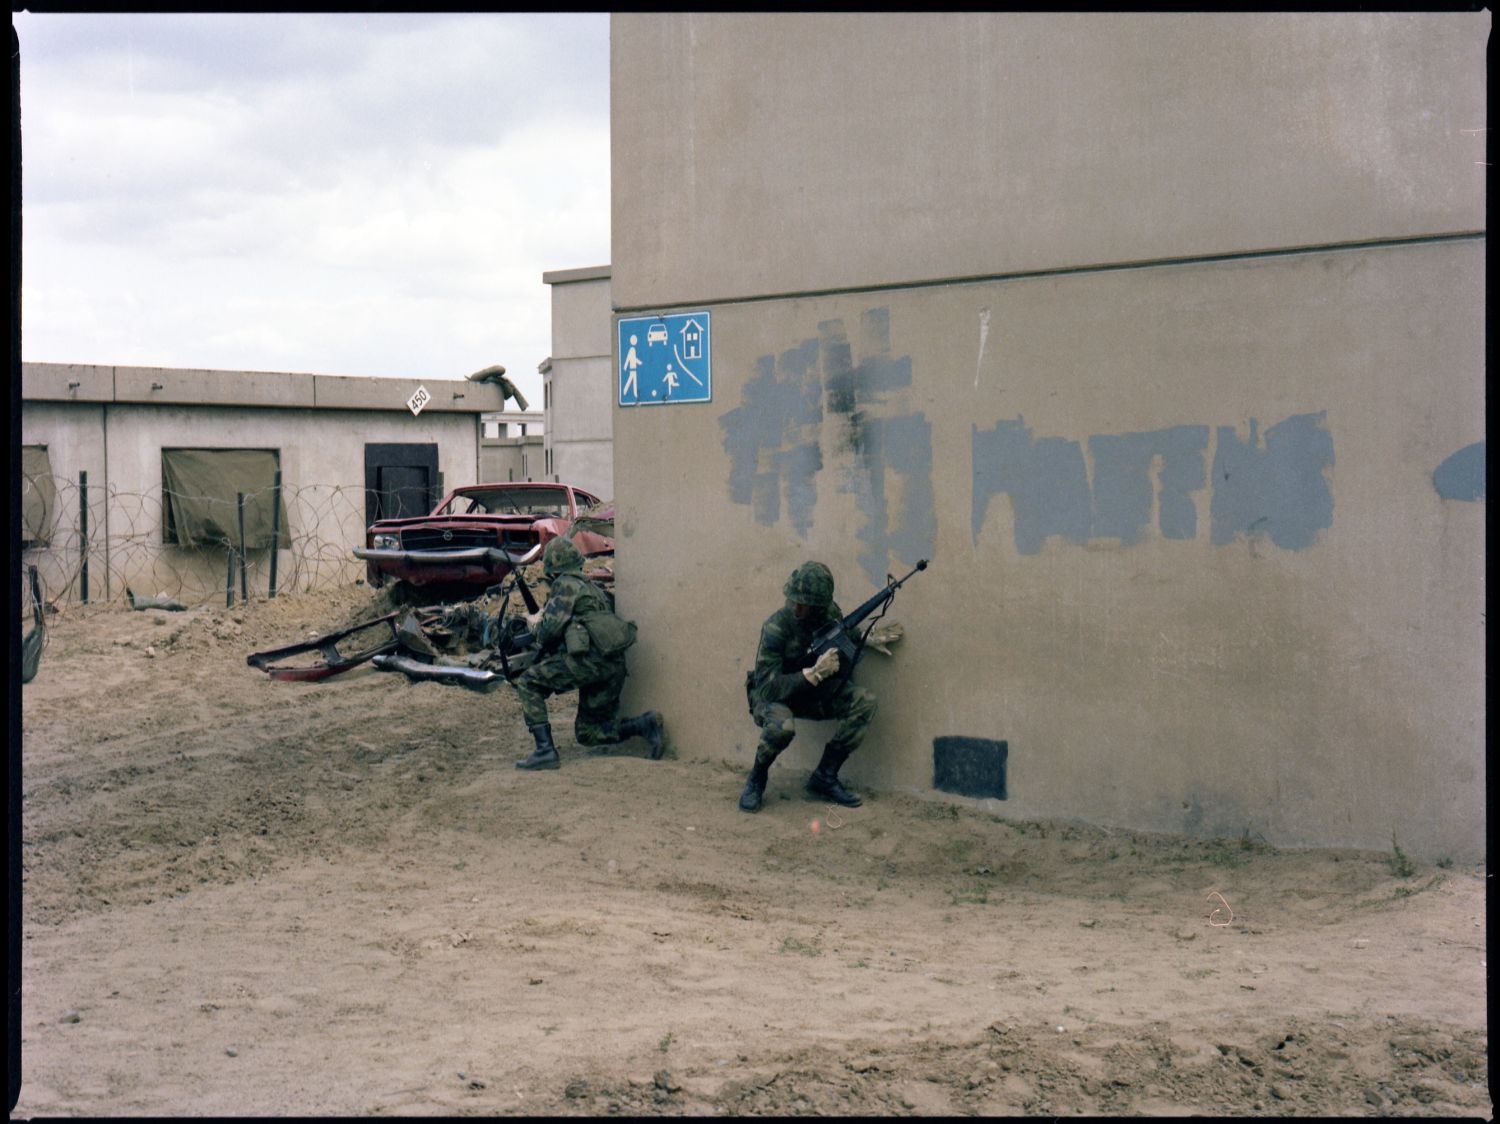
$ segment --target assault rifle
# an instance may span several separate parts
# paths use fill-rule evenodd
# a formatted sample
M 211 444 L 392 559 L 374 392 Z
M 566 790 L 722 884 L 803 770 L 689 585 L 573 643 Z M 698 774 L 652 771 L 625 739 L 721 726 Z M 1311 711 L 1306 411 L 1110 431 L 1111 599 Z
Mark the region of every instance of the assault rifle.
M 509 591 L 502 588 L 500 592 L 501 604 L 494 626 L 495 651 L 499 654 L 505 680 L 512 681 L 536 657 L 533 650 L 534 636 L 530 631 L 524 629 L 524 623 L 516 617 L 506 622 L 506 612 L 509 605 Z M 542 611 L 520 569 L 515 567 L 510 574 L 511 588 L 519 588 L 529 613 L 536 613 Z M 510 655 L 529 656 L 518 669 L 512 669 Z
M 498 681 L 513 681 L 536 657 L 533 635 L 520 617 L 505 618 L 503 606 L 495 619 L 487 621 L 483 633 L 483 642 L 500 660 L 502 671 L 498 672 L 485 667 L 457 661 L 443 655 L 422 636 L 419 622 L 409 616 L 397 635 L 406 642 L 399 646 L 421 653 L 421 658 L 396 651 L 384 651 L 373 656 L 373 663 L 378 669 L 403 672 L 409 679 L 434 681 L 485 690 Z
M 840 668 L 836 679 L 847 678 L 862 654 L 869 633 L 889 608 L 898 589 L 915 574 L 926 569 L 929 563 L 927 559 L 921 559 L 912 571 L 897 581 L 888 573 L 886 586 L 839 620 L 831 622 L 813 635 L 805 652 L 803 666 L 810 666 L 829 649 L 837 650 L 840 660 Z M 859 626 L 873 615 L 862 631 Z
M 518 565 L 513 565 L 508 577 L 511 588 L 518 588 L 526 605 L 527 611 L 532 614 L 540 611 L 540 606 Z M 488 587 L 484 592 L 485 596 L 496 595 L 502 598 L 507 597 L 506 580 L 502 580 L 499 584 Z M 504 606 L 501 611 L 503 617 Z

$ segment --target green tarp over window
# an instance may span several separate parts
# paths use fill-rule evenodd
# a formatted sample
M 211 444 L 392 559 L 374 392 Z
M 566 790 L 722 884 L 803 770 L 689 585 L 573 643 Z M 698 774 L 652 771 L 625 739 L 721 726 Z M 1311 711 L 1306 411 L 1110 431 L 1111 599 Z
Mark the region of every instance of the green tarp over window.
M 45 546 L 51 543 L 55 526 L 56 506 L 56 486 L 46 446 L 22 446 L 22 539 L 25 546 Z
M 162 449 L 163 504 L 166 521 L 166 541 L 184 545 L 239 545 L 237 493 L 245 494 L 244 543 L 246 549 L 264 549 L 271 544 L 272 498 L 278 461 L 276 453 L 266 450 Z M 284 501 L 281 505 L 277 546 L 284 549 L 291 545 Z

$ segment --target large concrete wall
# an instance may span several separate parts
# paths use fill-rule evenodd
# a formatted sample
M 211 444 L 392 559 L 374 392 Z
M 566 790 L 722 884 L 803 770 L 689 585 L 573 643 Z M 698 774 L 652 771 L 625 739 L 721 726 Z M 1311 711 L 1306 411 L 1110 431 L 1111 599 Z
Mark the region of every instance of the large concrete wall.
M 414 417 L 406 405 L 418 381 L 270 373 L 23 364 L 22 443 L 47 445 L 53 473 L 62 481 L 77 482 L 80 470 L 89 473 L 91 562 L 97 576 L 91 592 L 120 597 L 124 585 L 154 593 L 167 572 L 190 589 L 223 588 L 223 553 L 161 545 L 161 449 L 175 447 L 278 449 L 292 534 L 313 533 L 343 550 L 339 562 L 352 580 L 365 568 L 347 552 L 364 541 L 364 446 L 381 443 L 432 443 L 438 446 L 438 469 L 446 488 L 477 481 L 480 411 L 497 408 L 488 398 L 493 388 L 461 384 L 429 385 L 433 403 Z M 292 556 L 279 561 L 283 581 L 294 579 Z M 65 526 L 76 526 L 75 511 L 59 511 Z M 318 528 L 298 524 L 317 519 Z
M 544 272 L 543 281 L 551 287 L 551 327 L 553 352 L 546 377 L 550 398 L 546 438 L 554 477 L 606 498 L 614 494 L 613 454 L 612 325 L 609 266 Z
M 1455 15 L 1137 16 L 615 16 L 613 20 L 614 290 L 617 312 L 689 306 L 713 313 L 713 402 L 616 413 L 617 591 L 623 612 L 643 623 L 626 702 L 663 708 L 679 747 L 748 764 L 757 733 L 744 710 L 743 676 L 787 573 L 806 557 L 830 564 L 846 609 L 922 556 L 934 560 L 896 602 L 908 636 L 891 661 L 870 654 L 858 674 L 882 699 L 870 739 L 844 770 L 856 784 L 932 793 L 934 739 L 958 735 L 1008 743 L 1008 798 L 995 811 L 1209 835 L 1259 834 L 1275 844 L 1351 845 L 1477 859 L 1484 850 L 1484 273 L 1482 132 L 1488 13 Z M 772 780 L 797 785 L 829 731 L 806 723 Z
M 612 283 L 616 308 L 637 308 L 1148 260 L 1484 228 L 1487 13 L 1256 13 L 628 14 L 612 19 Z

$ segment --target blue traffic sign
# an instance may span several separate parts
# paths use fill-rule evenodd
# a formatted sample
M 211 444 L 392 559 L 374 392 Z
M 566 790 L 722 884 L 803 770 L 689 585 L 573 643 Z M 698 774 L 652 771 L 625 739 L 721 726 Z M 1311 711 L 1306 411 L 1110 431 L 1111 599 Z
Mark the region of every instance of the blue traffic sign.
M 711 401 L 710 314 L 706 311 L 655 316 L 624 318 L 618 321 L 617 380 L 619 406 Z

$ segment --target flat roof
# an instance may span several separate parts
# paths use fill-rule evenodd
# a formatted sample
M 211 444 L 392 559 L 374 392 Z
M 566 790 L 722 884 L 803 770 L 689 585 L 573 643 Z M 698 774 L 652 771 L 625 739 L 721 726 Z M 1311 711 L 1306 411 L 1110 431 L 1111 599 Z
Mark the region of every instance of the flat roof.
M 220 407 L 379 410 L 410 411 L 408 401 L 423 387 L 429 398 L 424 410 L 478 414 L 504 413 L 505 401 L 498 386 L 464 379 L 362 377 L 299 373 L 22 362 L 22 401 L 38 401 Z
M 552 284 L 606 279 L 610 278 L 612 266 L 607 265 L 543 272 L 542 277 L 543 283 Z

